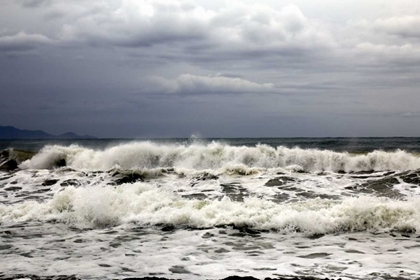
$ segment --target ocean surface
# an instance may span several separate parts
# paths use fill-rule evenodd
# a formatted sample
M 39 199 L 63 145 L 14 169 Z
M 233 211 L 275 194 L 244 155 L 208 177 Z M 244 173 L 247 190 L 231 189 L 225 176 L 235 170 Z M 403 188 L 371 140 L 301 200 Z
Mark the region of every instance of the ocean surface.
M 129 277 L 157 276 L 178 279 L 219 279 L 233 275 L 258 277 L 309 276 L 349 279 L 415 279 L 420 277 L 420 138 L 320 138 L 202 139 L 179 139 L 129 140 L 124 139 L 88 140 L 42 140 L 0 141 L 0 150 L 11 148 L 36 152 L 34 157 L 21 163 L 17 171 L 0 173 L 0 279 L 19 274 L 44 276 L 61 275 L 75 275 L 82 279 L 121 279 Z

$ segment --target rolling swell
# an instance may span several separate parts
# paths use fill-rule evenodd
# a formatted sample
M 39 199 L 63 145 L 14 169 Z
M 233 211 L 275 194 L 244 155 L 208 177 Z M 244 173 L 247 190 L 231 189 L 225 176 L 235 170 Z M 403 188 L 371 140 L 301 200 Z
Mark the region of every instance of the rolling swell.
M 375 151 L 365 154 L 352 154 L 345 152 L 336 152 L 328 150 L 289 148 L 283 146 L 273 147 L 261 144 L 253 146 L 233 146 L 217 142 L 206 144 L 199 144 L 195 143 L 186 145 L 176 144 L 161 144 L 145 141 L 122 144 L 101 150 L 97 150 L 74 145 L 69 146 L 49 145 L 45 147 L 31 159 L 24 162 L 19 167 L 23 169 L 50 169 L 64 164 L 75 169 L 92 170 L 108 170 L 112 168 L 117 168 L 129 170 L 142 169 L 149 169 L 163 167 L 183 168 L 197 170 L 204 170 L 209 169 L 223 171 L 228 171 L 239 166 L 246 168 L 282 168 L 291 167 L 309 172 L 314 171 L 350 171 L 413 170 L 420 168 L 420 158 L 414 154 L 399 150 L 393 152 Z

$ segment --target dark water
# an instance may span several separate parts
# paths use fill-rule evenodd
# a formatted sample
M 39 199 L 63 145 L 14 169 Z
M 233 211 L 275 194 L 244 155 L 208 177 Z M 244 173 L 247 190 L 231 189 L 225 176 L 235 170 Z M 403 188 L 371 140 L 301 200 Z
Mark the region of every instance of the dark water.
M 207 143 L 213 141 L 221 142 L 234 146 L 254 146 L 257 144 L 265 144 L 273 147 L 284 146 L 289 148 L 298 147 L 304 149 L 311 149 L 330 150 L 339 152 L 362 153 L 371 152 L 375 150 L 390 151 L 402 150 L 413 153 L 420 153 L 420 137 L 388 137 L 384 138 L 211 138 L 207 139 L 185 138 L 137 139 L 91 139 L 77 140 L 73 139 L 65 140 L 0 140 L 0 150 L 12 148 L 37 152 L 46 145 L 58 145 L 67 146 L 72 144 L 76 144 L 87 148 L 102 149 L 119 144 L 140 141 L 151 141 L 157 143 L 169 143 L 190 144 L 194 142 Z

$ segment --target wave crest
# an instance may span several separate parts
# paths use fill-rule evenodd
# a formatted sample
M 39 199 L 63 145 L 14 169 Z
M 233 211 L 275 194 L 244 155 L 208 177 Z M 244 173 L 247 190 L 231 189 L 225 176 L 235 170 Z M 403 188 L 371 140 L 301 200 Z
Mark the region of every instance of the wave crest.
M 327 150 L 292 148 L 288 148 L 281 146 L 275 148 L 267 145 L 260 144 L 252 147 L 242 146 L 233 146 L 217 142 L 206 144 L 193 143 L 189 145 L 173 144 L 159 144 L 147 141 L 123 144 L 102 150 L 96 150 L 73 145 L 67 147 L 54 145 L 45 147 L 31 159 L 22 163 L 20 167 L 24 169 L 37 169 L 52 168 L 63 161 L 69 166 L 76 169 L 99 170 L 107 170 L 114 168 L 131 170 L 136 169 L 169 168 L 183 168 L 197 170 L 214 169 L 212 170 L 231 171 L 231 166 L 241 166 L 245 169 L 256 170 L 260 168 L 286 168 L 290 166 L 307 171 L 350 171 L 413 170 L 420 168 L 420 157 L 400 150 L 393 152 L 376 151 L 361 155 L 354 155 L 344 152 L 336 152 Z
M 194 228 L 211 227 L 223 225 L 245 226 L 257 229 L 270 230 L 276 230 L 286 232 L 303 232 L 308 234 L 379 230 L 384 231 L 391 230 L 420 232 L 420 201 L 417 197 L 406 201 L 399 201 L 383 198 L 367 197 L 347 198 L 340 202 L 328 200 L 315 199 L 287 204 L 277 204 L 267 200 L 253 197 L 245 199 L 244 202 L 235 202 L 227 198 L 211 201 L 205 200 L 187 199 L 145 183 L 136 183 L 119 186 L 115 188 L 109 187 L 94 186 L 86 188 L 79 188 L 69 187 L 57 194 L 50 200 L 43 203 L 31 201 L 12 205 L 0 206 L 0 223 L 36 220 L 46 221 L 52 220 L 79 226 L 97 227 L 112 226 L 133 222 L 143 225 L 169 224 L 182 227 L 186 226 Z

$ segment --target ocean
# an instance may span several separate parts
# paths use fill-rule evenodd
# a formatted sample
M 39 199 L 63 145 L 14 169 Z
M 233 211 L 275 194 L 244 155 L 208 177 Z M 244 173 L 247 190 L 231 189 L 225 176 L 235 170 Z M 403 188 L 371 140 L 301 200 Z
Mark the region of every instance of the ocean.
M 75 140 L 0 140 L 0 150 L 13 149 L 34 152 L 35 156 L 19 163 L 18 170 L 0 172 L 0 279 L 29 279 L 33 276 L 73 275 L 80 279 L 122 279 L 132 277 L 164 277 L 172 279 L 220 279 L 233 275 L 265 278 L 314 276 L 318 278 L 351 279 L 420 279 L 420 138 L 315 138 L 199 139 L 195 137 L 188 139 L 162 139 L 140 140 L 115 139 Z

